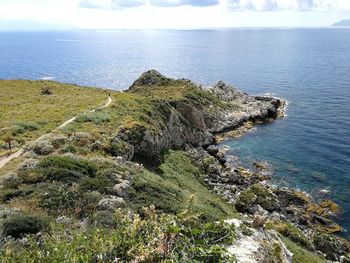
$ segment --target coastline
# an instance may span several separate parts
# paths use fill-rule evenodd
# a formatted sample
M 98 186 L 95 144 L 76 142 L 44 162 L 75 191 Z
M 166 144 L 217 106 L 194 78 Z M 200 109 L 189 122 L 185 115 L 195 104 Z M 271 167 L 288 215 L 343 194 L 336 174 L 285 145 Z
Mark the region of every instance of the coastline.
M 220 136 L 229 134 L 232 130 L 237 136 L 242 135 L 257 124 L 268 123 L 284 116 L 287 103 L 281 99 L 272 97 L 250 96 L 220 81 L 215 85 L 204 88 L 185 79 L 175 80 L 166 77 L 154 70 L 143 73 L 126 92 L 112 94 L 113 102 L 109 107 L 95 112 L 93 116 L 76 117 L 82 122 L 72 122 L 71 129 L 56 132 L 28 146 L 18 169 L 3 179 L 6 184 L 6 194 L 3 198 L 5 205 L 22 198 L 26 198 L 27 192 L 18 191 L 18 187 L 30 188 L 28 195 L 41 195 L 40 188 L 49 189 L 61 180 L 64 187 L 80 198 L 76 188 L 88 186 L 88 193 L 99 196 L 93 207 L 97 210 L 83 215 L 84 207 L 77 209 L 74 204 L 73 210 L 79 225 L 86 227 L 86 217 L 96 213 L 105 212 L 121 208 L 132 208 L 139 212 L 142 207 L 154 205 L 162 212 L 180 213 L 184 203 L 190 202 L 185 197 L 191 192 L 191 201 L 197 193 L 194 209 L 212 219 L 220 214 L 235 225 L 238 238 L 228 250 L 232 252 L 242 249 L 241 243 L 255 245 L 250 257 L 254 257 L 257 251 L 262 251 L 261 256 L 270 257 L 270 249 L 265 243 L 277 244 L 280 255 L 287 262 L 291 262 L 292 258 L 290 248 L 286 247 L 284 237 L 292 241 L 292 247 L 296 245 L 313 253 L 320 253 L 329 260 L 342 262 L 350 251 L 349 243 L 333 234 L 341 232 L 341 227 L 334 222 L 333 218 L 340 213 L 340 208 L 333 202 L 326 199 L 317 204 L 308 196 L 299 191 L 274 187 L 268 183 L 272 175 L 268 164 L 264 163 L 254 162 L 254 169 L 248 170 L 228 160 L 224 152 L 218 145 Z M 104 167 L 101 163 L 106 163 L 118 170 L 117 175 L 113 174 L 96 182 L 96 167 Z M 60 171 L 61 164 L 81 162 L 78 166 L 84 167 L 83 173 L 79 175 L 65 167 Z M 0 210 L 4 217 L 20 213 L 14 205 L 6 210 Z M 42 199 L 57 198 L 56 193 L 51 197 L 47 189 Z M 62 214 L 49 210 L 57 217 L 56 221 L 60 223 Z M 51 164 L 56 162 L 57 157 L 57 168 L 52 170 Z M 92 178 L 87 178 L 85 173 L 91 173 Z M 249 239 L 249 233 L 253 234 L 254 240 Z M 102 173 L 110 173 L 110 167 Z M 14 180 L 16 189 L 12 189 Z M 101 184 L 107 186 L 101 190 Z M 56 175 L 56 169 L 61 172 Z M 68 176 L 60 178 L 61 174 Z M 232 216 L 238 211 L 238 216 Z

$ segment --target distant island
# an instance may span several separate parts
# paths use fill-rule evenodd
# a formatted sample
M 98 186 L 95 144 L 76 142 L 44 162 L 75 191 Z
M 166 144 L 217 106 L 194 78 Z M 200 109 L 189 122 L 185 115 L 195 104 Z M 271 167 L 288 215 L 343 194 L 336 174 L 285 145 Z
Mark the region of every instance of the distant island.
M 346 19 L 348 20 L 342 20 L 337 22 L 332 25 L 332 27 L 350 27 L 350 19 Z

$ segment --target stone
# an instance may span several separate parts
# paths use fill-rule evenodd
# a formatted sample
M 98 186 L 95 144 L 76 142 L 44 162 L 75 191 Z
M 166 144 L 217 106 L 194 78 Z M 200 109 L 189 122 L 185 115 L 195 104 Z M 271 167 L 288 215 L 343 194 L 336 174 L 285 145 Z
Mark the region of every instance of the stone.
M 113 192 L 117 195 L 121 197 L 126 197 L 128 188 L 130 187 L 130 182 L 127 180 L 121 180 L 121 182 L 117 184 L 113 187 Z
M 51 142 L 52 141 L 50 141 L 46 139 L 42 139 L 37 141 L 36 141 L 30 145 L 29 146 L 28 150 L 33 150 L 36 154 L 41 155 L 47 155 L 53 152 L 55 149 Z
M 60 224 L 67 225 L 73 224 L 71 223 L 73 222 L 72 219 L 66 216 L 58 216 L 60 217 L 56 218 L 56 222 Z
M 22 163 L 21 163 L 19 168 L 22 169 L 31 169 L 35 168 L 35 167 L 39 161 L 36 159 L 30 158 L 25 159 Z
M 259 170 L 264 170 L 268 169 L 268 164 L 262 162 L 254 161 L 253 160 L 253 165 Z
M 336 237 L 326 234 L 319 234 L 321 235 L 316 235 L 314 238 L 314 242 L 315 248 L 325 254 L 328 260 L 339 261 L 340 257 L 340 256 L 344 254 L 344 249 L 339 241 Z
M 108 198 L 101 199 L 98 204 L 97 207 L 99 210 L 109 210 L 113 211 L 117 209 L 117 208 L 121 208 L 125 206 L 125 202 L 123 198 L 112 196 Z
M 322 200 L 320 204 L 320 207 L 324 209 L 325 209 L 331 213 L 336 215 L 340 215 L 341 211 L 341 209 L 337 204 L 330 200 Z

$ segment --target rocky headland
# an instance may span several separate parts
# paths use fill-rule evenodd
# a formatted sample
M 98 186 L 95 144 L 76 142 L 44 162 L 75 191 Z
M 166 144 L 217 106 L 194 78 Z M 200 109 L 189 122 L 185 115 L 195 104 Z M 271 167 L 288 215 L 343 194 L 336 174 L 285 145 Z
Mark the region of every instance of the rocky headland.
M 71 129 L 56 132 L 26 145 L 19 167 L 2 178 L 3 204 L 0 214 L 5 227 L 17 215 L 24 213 L 44 214 L 55 219 L 56 223 L 83 230 L 98 227 L 117 229 L 121 221 L 115 222 L 111 219 L 116 210 L 127 215 L 133 214 L 133 218 L 150 214 L 141 209 L 150 207 L 159 213 L 182 215 L 190 210 L 206 223 L 219 221 L 234 227 L 234 239 L 226 240 L 229 234 L 220 233 L 214 243 L 207 242 L 208 234 L 192 221 L 193 232 L 191 242 L 197 242 L 194 233 L 204 231 L 196 238 L 207 241 L 189 245 L 201 247 L 195 252 L 181 246 L 182 252 L 175 256 L 172 251 L 179 251 L 178 241 L 184 242 L 184 223 L 171 227 L 173 232 L 159 234 L 163 243 L 155 245 L 154 249 L 142 256 L 125 258 L 122 262 L 174 262 L 180 258 L 184 262 L 282 262 L 349 262 L 350 247 L 348 241 L 336 236 L 343 229 L 333 221 L 341 213 L 341 209 L 329 199 L 317 203 L 304 193 L 292 190 L 273 187 L 268 184 L 272 175 L 267 164 L 254 162 L 255 169 L 250 170 L 243 168 L 228 160 L 223 149 L 218 146 L 218 142 L 227 136 L 236 136 L 255 124 L 271 122 L 283 116 L 285 101 L 278 98 L 248 95 L 221 81 L 210 87 L 199 86 L 187 79 L 174 80 L 152 70 L 143 74 L 125 92 L 112 95 L 113 101 L 111 108 L 99 110 L 93 117 L 78 118 Z M 22 228 L 16 232 L 3 231 L 0 246 L 8 248 L 14 238 L 23 237 Z M 39 227 L 27 232 L 36 234 L 35 243 L 45 243 L 45 237 L 36 233 L 45 232 Z M 112 262 L 107 259 L 112 252 L 101 253 L 102 260 L 92 262 Z M 39 246 L 31 244 L 36 249 L 46 249 Z M 216 245 L 225 250 L 213 250 Z M 15 257 L 16 253 L 12 251 L 9 255 Z

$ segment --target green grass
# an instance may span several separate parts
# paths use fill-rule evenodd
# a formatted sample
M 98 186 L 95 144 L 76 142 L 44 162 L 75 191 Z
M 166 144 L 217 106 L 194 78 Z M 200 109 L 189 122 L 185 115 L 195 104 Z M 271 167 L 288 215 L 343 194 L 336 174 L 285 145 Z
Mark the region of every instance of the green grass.
M 145 172 L 135 177 L 133 181 L 133 189 L 129 192 L 131 206 L 137 209 L 147 205 L 154 204 L 159 209 L 165 212 L 172 213 L 177 213 L 186 207 L 197 213 L 201 213 L 203 218 L 210 220 L 214 220 L 236 216 L 236 212 L 233 206 L 229 204 L 216 195 L 210 192 L 208 188 L 202 182 L 202 171 L 192 163 L 190 158 L 184 151 L 171 151 L 165 155 L 164 163 L 158 169 L 159 174 L 152 172 Z
M 327 261 L 321 257 L 316 255 L 290 240 L 289 238 L 283 237 L 282 236 L 282 240 L 288 249 L 289 250 L 293 253 L 293 263 L 326 263 Z
M 107 96 L 106 91 L 101 89 L 81 87 L 74 85 L 62 84 L 49 81 L 8 80 L 0 80 L 0 145 L 4 143 L 3 138 L 11 136 L 15 140 L 21 144 L 27 141 L 32 140 L 52 130 L 69 118 L 105 103 Z M 44 86 L 49 86 L 54 94 L 51 95 L 42 95 L 41 90 Z
M 310 241 L 298 228 L 291 224 L 287 222 L 281 221 L 269 221 L 266 226 L 267 229 L 273 229 L 285 237 L 288 238 L 293 241 L 306 248 L 308 248 L 312 247 Z

